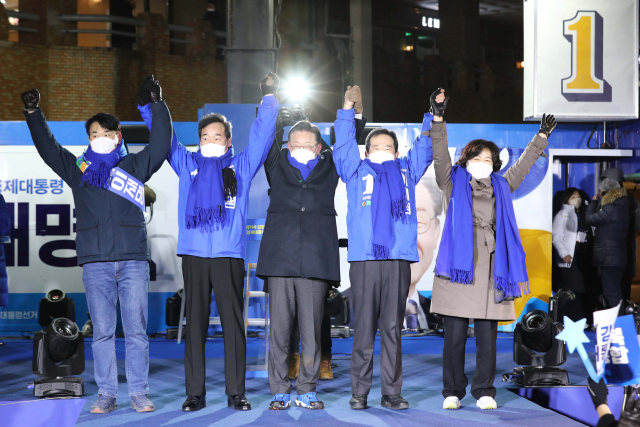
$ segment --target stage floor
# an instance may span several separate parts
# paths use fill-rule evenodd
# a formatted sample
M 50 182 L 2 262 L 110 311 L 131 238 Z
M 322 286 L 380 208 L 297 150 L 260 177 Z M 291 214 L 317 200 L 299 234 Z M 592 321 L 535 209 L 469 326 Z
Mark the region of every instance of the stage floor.
M 106 415 L 94 415 L 87 412 L 97 396 L 97 387 L 93 379 L 93 364 L 90 341 L 86 341 L 85 403 L 76 425 L 81 426 L 116 426 L 155 427 L 168 425 L 175 426 L 277 426 L 296 425 L 332 427 L 352 425 L 371 426 L 504 426 L 559 427 L 585 425 L 540 406 L 510 391 L 518 389 L 512 384 L 501 382 L 502 374 L 513 370 L 512 335 L 499 333 L 496 382 L 498 410 L 482 411 L 475 406 L 476 400 L 468 394 L 462 401 L 462 408 L 456 411 L 442 410 L 442 337 L 403 337 L 403 365 L 404 377 L 403 396 L 410 402 L 410 410 L 394 411 L 380 407 L 379 338 L 376 343 L 376 355 L 374 359 L 374 382 L 369 398 L 370 408 L 364 411 L 350 411 L 348 402 L 350 398 L 349 355 L 353 339 L 334 339 L 334 380 L 318 382 L 318 395 L 325 403 L 326 409 L 314 411 L 293 407 L 287 411 L 268 411 L 270 396 L 267 377 L 246 379 L 246 394 L 252 404 L 253 411 L 240 412 L 227 408 L 223 371 L 223 339 L 209 340 L 207 344 L 207 408 L 192 414 L 182 413 L 180 409 L 185 398 L 183 361 L 184 345 L 161 338 L 150 341 L 150 397 L 157 407 L 155 413 L 139 414 L 130 409 L 124 366 L 124 339 L 117 339 L 117 354 L 119 361 L 119 385 L 118 410 Z M 32 341 L 5 340 L 0 349 L 0 392 L 23 387 L 34 378 L 31 371 Z M 587 373 L 576 353 L 568 356 L 569 360 L 564 366 L 569 372 L 571 383 L 585 385 Z M 256 363 L 262 355 L 264 341 L 251 337 L 248 341 L 248 363 Z M 466 371 L 470 384 L 475 366 L 475 339 L 469 339 L 467 343 Z M 25 390 L 0 395 L 0 402 L 33 400 L 32 390 Z M 584 401 L 585 409 L 593 407 L 590 401 Z

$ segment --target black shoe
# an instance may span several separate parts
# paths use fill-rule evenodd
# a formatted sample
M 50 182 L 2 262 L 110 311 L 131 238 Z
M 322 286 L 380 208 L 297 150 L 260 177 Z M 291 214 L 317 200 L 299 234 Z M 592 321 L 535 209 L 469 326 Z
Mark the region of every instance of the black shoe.
M 398 394 L 394 395 L 383 395 L 381 401 L 381 406 L 397 410 L 408 409 L 409 407 L 408 401 L 402 398 L 402 396 Z
M 353 410 L 357 410 L 366 409 L 367 407 L 367 395 L 359 395 L 354 394 L 352 397 L 349 402 L 350 404 L 350 408 Z
M 185 401 L 182 406 L 182 412 L 193 412 L 198 411 L 206 407 L 206 396 L 197 396 L 189 395 Z
M 251 410 L 251 405 L 247 398 L 246 398 L 244 394 L 237 395 L 228 395 L 228 407 L 232 407 L 236 410 L 242 411 L 246 411 Z

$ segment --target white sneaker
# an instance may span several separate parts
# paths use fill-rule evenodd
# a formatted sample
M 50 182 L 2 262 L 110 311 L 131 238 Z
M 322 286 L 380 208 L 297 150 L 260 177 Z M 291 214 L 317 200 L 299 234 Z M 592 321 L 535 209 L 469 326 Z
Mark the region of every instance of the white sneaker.
M 455 396 L 448 396 L 444 401 L 443 405 L 443 409 L 459 409 L 460 407 L 460 400 Z
M 497 404 L 495 400 L 491 397 L 487 396 L 484 396 L 477 400 L 476 406 L 482 409 L 483 410 L 493 409 L 497 409 Z

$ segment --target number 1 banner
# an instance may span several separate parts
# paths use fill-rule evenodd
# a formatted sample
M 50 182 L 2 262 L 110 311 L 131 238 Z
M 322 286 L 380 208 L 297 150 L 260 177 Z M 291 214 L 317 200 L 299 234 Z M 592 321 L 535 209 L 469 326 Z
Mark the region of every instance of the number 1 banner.
M 619 0 L 613 1 L 591 0 L 525 0 L 524 5 L 524 99 L 523 114 L 525 120 L 539 120 L 543 113 L 554 114 L 557 120 L 572 121 L 612 121 L 638 118 L 638 57 L 639 0 Z

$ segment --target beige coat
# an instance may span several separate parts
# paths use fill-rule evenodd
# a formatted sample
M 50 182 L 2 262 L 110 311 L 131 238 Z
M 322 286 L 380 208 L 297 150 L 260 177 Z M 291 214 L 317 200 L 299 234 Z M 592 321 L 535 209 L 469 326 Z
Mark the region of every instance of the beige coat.
M 494 271 L 495 225 L 496 218 L 494 193 L 490 178 L 478 180 L 472 177 L 470 183 L 472 188 L 474 232 L 474 280 L 472 284 L 453 283 L 446 279 L 436 276 L 434 280 L 431 311 L 443 315 L 468 318 L 507 321 L 515 320 L 514 301 L 494 302 Z M 433 161 L 437 183 L 443 194 L 444 211 L 446 212 L 452 191 L 451 173 L 452 165 L 448 147 L 445 122 L 432 122 L 431 135 L 433 146 Z M 546 139 L 536 135 L 516 163 L 507 170 L 504 176 L 512 192 L 516 190 L 548 144 Z

